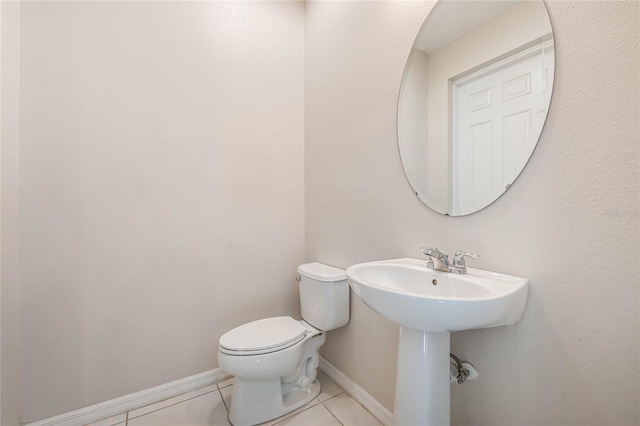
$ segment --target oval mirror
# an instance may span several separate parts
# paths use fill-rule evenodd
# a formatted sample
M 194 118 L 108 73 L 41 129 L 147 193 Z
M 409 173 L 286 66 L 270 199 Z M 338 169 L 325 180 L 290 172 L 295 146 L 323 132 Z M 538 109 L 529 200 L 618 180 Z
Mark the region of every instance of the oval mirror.
M 554 45 L 551 23 L 543 1 L 520 0 L 478 1 L 440 0 L 427 17 L 415 41 L 405 68 L 398 105 L 398 136 L 400 153 L 406 176 L 416 195 L 429 207 L 437 212 L 453 216 L 468 215 L 488 206 L 508 189 L 524 168 L 538 141 L 550 104 L 554 75 Z

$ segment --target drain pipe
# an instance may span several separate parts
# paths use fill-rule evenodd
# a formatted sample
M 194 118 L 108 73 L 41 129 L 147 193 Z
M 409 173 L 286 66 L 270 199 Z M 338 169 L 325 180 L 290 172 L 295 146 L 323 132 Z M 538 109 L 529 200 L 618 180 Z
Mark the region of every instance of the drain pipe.
M 473 365 L 466 361 L 462 361 L 456 356 L 452 353 L 450 353 L 450 359 L 452 360 L 450 363 L 450 383 L 455 381 L 459 384 L 461 384 L 468 380 L 475 380 L 479 375 L 477 371 Z

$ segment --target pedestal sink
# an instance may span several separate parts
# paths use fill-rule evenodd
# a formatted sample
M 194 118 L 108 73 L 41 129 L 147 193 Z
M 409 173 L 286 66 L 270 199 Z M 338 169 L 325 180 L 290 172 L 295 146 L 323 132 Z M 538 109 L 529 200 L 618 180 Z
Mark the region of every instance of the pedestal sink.
M 528 279 L 470 268 L 465 275 L 438 271 L 428 268 L 426 260 L 404 258 L 399 259 L 361 263 L 349 267 L 346 272 L 350 285 L 357 297 L 377 313 L 400 325 L 400 331 L 394 411 L 394 425 L 450 425 L 450 383 L 449 368 L 450 332 L 510 325 L 521 319 L 526 305 L 528 289 Z

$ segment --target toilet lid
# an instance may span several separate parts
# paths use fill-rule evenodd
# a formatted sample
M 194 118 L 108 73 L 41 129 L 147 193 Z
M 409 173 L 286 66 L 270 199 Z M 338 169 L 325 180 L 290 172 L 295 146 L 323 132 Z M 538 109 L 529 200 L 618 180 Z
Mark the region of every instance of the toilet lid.
M 223 348 L 235 351 L 249 351 L 253 352 L 266 351 L 272 351 L 275 349 L 292 345 L 303 339 L 306 334 L 307 329 L 291 317 L 285 316 L 264 319 L 248 323 L 235 328 L 224 334 L 219 341 L 219 345 Z

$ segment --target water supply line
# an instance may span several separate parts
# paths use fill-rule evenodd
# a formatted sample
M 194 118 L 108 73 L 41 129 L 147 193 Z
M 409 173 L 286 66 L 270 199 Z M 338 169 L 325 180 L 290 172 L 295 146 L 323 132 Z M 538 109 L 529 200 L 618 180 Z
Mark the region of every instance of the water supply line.
M 453 383 L 454 379 L 458 384 L 462 384 L 467 380 L 473 380 L 478 377 L 478 373 L 474 366 L 468 362 L 463 362 L 456 356 L 452 353 L 450 353 L 450 359 L 453 360 L 450 364 L 450 379 Z

